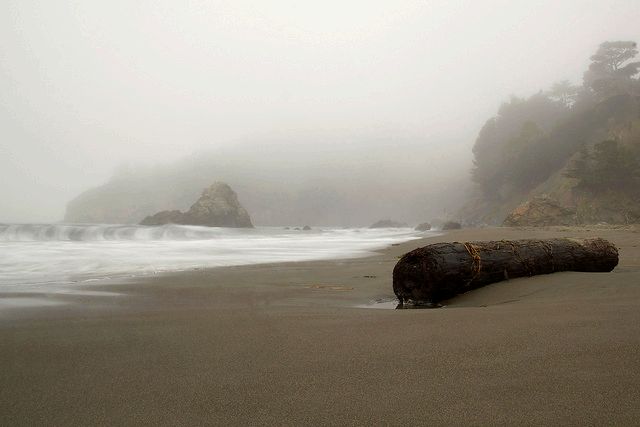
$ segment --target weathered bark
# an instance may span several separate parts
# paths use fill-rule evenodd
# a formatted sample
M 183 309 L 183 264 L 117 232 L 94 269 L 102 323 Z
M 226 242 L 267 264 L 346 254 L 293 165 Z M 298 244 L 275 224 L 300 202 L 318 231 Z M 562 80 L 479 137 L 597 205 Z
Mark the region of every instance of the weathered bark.
M 511 278 L 551 273 L 560 271 L 609 272 L 618 264 L 618 252 L 616 246 L 603 239 L 562 239 L 440 243 L 416 249 L 404 255 L 395 266 L 393 273 L 393 289 L 400 302 L 409 301 L 416 303 L 436 303 L 461 293 L 493 283 Z

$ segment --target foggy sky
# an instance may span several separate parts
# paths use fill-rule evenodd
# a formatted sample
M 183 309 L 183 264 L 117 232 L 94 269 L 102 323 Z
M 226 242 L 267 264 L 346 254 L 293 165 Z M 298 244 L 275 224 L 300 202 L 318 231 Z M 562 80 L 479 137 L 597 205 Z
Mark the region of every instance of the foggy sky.
M 337 144 L 342 135 L 374 136 L 380 133 L 420 139 L 433 152 L 469 150 L 480 127 L 511 94 L 527 96 L 565 78 L 578 83 L 599 43 L 606 40 L 640 40 L 640 4 L 639 0 L 451 1 L 280 1 L 55 1 L 3 0 L 0 4 L 0 221 L 55 221 L 62 218 L 66 202 L 86 188 L 105 182 L 118 164 L 165 162 L 211 147 L 260 142 L 263 135 L 288 134 L 295 145 L 305 144 L 305 136 L 320 132 L 330 134 Z

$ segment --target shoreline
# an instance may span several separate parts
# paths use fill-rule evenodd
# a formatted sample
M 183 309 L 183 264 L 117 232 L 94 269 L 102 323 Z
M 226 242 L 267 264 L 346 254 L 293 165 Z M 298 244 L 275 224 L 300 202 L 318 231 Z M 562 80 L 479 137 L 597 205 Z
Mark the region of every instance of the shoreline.
M 0 393 L 0 424 L 18 425 L 73 424 L 309 424 L 433 423 L 444 424 L 631 424 L 640 419 L 640 398 L 630 392 L 640 381 L 640 237 L 638 226 L 529 229 L 496 228 L 456 230 L 445 234 L 388 247 L 367 258 L 251 265 L 166 274 L 102 286 L 93 284 L 90 289 L 124 293 L 123 297 L 71 297 L 80 304 L 24 310 L 24 314 L 0 319 L 0 380 L 6 385 Z M 391 272 L 399 255 L 436 241 L 569 237 L 604 237 L 620 247 L 620 263 L 612 273 L 564 272 L 496 283 L 451 299 L 442 310 L 381 310 L 356 307 L 376 298 L 392 297 Z
M 289 262 L 304 262 L 367 257 L 379 249 L 394 243 L 419 239 L 421 234 L 411 229 L 320 229 L 302 232 L 291 232 L 272 227 L 253 229 L 247 234 L 244 230 L 204 227 L 191 227 L 181 226 L 177 228 L 91 225 L 66 228 L 53 225 L 37 225 L 35 230 L 18 228 L 0 237 L 8 237 L 0 252 L 0 271 L 7 273 L 0 278 L 0 307 L 9 305 L 11 301 L 3 297 L 10 293 L 41 295 L 70 294 L 94 284 L 124 283 L 175 273 L 179 274 L 228 266 L 243 266 Z M 112 230 L 122 228 L 119 233 Z M 425 233 L 428 237 L 436 233 Z
M 253 271 L 275 271 L 282 272 L 286 270 L 312 269 L 316 266 L 331 265 L 339 266 L 349 264 L 369 263 L 369 260 L 383 256 L 385 252 L 395 247 L 403 247 L 417 241 L 429 241 L 442 235 L 442 231 L 435 231 L 426 236 L 419 236 L 419 232 L 402 242 L 389 243 L 384 246 L 364 250 L 360 249 L 348 256 L 339 258 L 324 258 L 308 260 L 297 260 L 203 267 L 180 270 L 170 270 L 144 274 L 122 273 L 113 277 L 96 278 L 92 277 L 84 280 L 74 277 L 71 282 L 37 284 L 33 286 L 43 290 L 17 290 L 13 292 L 0 292 L 0 323 L 2 319 L 56 316 L 55 311 L 60 311 L 67 315 L 74 312 L 81 312 L 87 314 L 94 308 L 114 306 L 136 309 L 144 308 L 144 304 L 140 305 L 136 303 L 135 298 L 140 290 L 153 292 L 153 287 L 187 283 L 192 280 L 201 283 L 203 276 L 210 277 L 233 275 L 254 274 Z M 15 306 L 10 303 L 13 299 L 17 300 Z M 242 283 L 237 288 L 247 288 Z M 120 298 L 120 300 L 108 301 L 113 298 Z M 126 301 L 129 296 L 132 300 Z
M 305 306 L 311 303 L 332 304 L 343 307 L 363 307 L 379 299 L 395 299 L 391 284 L 391 271 L 400 256 L 415 248 L 438 242 L 558 237 L 595 237 L 607 233 L 638 233 L 640 229 L 636 226 L 595 225 L 568 227 L 563 226 L 541 227 L 491 227 L 475 229 L 436 231 L 434 235 L 392 244 L 376 249 L 372 249 L 370 254 L 345 258 L 276 262 L 199 268 L 179 271 L 165 271 L 158 273 L 87 280 L 61 286 L 62 292 L 55 293 L 39 292 L 5 292 L 0 297 L 40 300 L 42 304 L 23 304 L 0 311 L 0 319 L 56 316 L 56 311 L 61 311 L 65 317 L 76 312 L 89 316 L 94 309 L 99 309 L 143 310 L 150 304 L 148 300 L 157 297 L 156 303 L 163 305 L 164 293 L 169 289 L 177 290 L 187 288 L 217 292 L 224 290 L 238 296 L 242 300 L 238 292 L 242 290 L 266 290 L 271 287 L 281 294 L 276 299 L 285 300 L 291 297 L 282 294 L 283 283 L 276 283 L 284 276 L 292 295 L 296 294 L 295 303 Z M 444 304 L 449 307 L 465 304 L 473 300 L 469 295 L 460 295 Z M 244 276 L 261 277 L 259 282 L 248 282 Z M 317 291 L 313 293 L 299 293 L 305 289 Z M 136 301 L 141 296 L 147 300 L 142 302 Z M 185 303 L 191 299 L 186 292 Z M 302 277 L 303 273 L 314 280 Z M 331 269 L 339 270 L 331 274 Z M 469 294 L 475 295 L 478 290 Z

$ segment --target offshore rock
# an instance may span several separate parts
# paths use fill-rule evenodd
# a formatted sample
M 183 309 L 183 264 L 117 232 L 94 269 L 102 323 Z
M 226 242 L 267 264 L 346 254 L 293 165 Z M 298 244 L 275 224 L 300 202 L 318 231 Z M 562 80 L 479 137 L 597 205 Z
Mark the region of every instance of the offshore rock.
M 145 217 L 140 223 L 142 225 L 152 225 L 177 224 L 182 224 L 182 218 L 184 214 L 178 210 L 170 210 L 166 211 L 162 211 L 150 216 Z
M 234 191 L 226 183 L 216 182 L 202 192 L 201 196 L 191 207 L 187 212 L 182 212 L 174 210 L 170 211 L 162 211 L 143 219 L 141 225 L 162 225 L 170 223 L 188 225 L 194 225 L 216 227 L 253 228 L 248 212 L 240 205 L 240 204 Z
M 416 226 L 415 229 L 417 231 L 428 231 L 432 228 L 430 223 L 429 222 L 425 222 Z

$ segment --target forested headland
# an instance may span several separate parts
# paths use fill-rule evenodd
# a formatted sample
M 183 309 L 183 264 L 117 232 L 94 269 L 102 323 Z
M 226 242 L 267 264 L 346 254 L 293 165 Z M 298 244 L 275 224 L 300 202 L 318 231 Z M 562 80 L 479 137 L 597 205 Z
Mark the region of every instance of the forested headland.
M 475 224 L 500 224 L 511 211 L 523 202 L 543 198 L 573 211 L 576 223 L 628 223 L 640 221 L 640 91 L 638 51 L 636 43 L 631 41 L 603 42 L 590 58 L 591 62 L 579 85 L 564 80 L 551 85 L 548 90 L 536 93 L 527 98 L 514 97 L 502 104 L 494 117 L 490 118 L 480 130 L 473 148 L 474 159 L 472 178 L 475 185 L 471 199 L 460 212 L 462 217 Z

